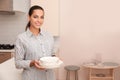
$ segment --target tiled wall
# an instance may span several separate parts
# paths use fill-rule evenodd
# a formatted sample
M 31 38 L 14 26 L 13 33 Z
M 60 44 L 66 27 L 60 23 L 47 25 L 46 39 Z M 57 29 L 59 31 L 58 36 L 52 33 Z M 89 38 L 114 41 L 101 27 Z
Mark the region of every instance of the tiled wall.
M 14 15 L 0 15 L 0 44 L 4 43 L 8 43 L 13 44 L 17 35 L 22 32 L 24 31 L 27 21 L 27 17 L 25 13 L 18 13 Z
M 30 1 L 28 0 L 29 1 L 25 0 L 27 1 L 22 1 L 20 2 L 25 2 L 25 5 L 24 6 L 20 6 L 20 9 L 19 6 L 20 5 L 13 6 L 15 7 L 21 10 L 22 9 L 26 10 L 24 12 L 20 11 L 22 12 L 16 12 L 15 15 L 1 15 L 0 13 L 0 44 L 5 43 L 13 44 L 17 35 L 25 30 L 25 27 L 27 23 L 27 15 L 30 5 Z M 24 3 L 20 3 L 18 4 L 22 4 Z

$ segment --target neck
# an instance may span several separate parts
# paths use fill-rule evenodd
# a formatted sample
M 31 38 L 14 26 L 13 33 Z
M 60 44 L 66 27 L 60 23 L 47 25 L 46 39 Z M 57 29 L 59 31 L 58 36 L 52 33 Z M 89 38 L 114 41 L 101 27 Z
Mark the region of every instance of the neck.
M 39 33 L 40 31 L 41 30 L 33 27 L 30 27 L 30 30 L 36 37 Z

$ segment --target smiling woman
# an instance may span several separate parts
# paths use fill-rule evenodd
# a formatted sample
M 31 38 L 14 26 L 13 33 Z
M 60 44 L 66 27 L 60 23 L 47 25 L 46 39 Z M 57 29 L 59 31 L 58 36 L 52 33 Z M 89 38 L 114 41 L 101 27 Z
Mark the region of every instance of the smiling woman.
M 41 66 L 40 62 L 39 61 L 40 58 L 43 57 L 48 56 L 52 56 L 54 49 L 54 41 L 53 36 L 49 33 L 45 31 L 42 29 L 41 28 L 42 23 L 43 25 L 44 19 L 44 9 L 42 7 L 35 5 L 30 8 L 28 16 L 29 20 L 29 21 L 26 27 L 26 31 L 25 32 L 18 35 L 15 45 L 15 62 L 16 68 L 21 69 L 23 69 L 22 79 L 25 80 L 49 80 L 47 79 L 51 80 L 55 80 L 54 71 L 51 69 L 47 69 Z

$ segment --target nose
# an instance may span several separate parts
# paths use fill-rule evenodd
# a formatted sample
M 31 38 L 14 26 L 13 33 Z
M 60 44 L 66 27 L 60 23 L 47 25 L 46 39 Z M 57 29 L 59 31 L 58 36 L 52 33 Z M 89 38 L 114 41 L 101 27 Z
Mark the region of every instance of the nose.
M 41 22 L 44 20 L 40 18 L 39 17 L 38 21 Z

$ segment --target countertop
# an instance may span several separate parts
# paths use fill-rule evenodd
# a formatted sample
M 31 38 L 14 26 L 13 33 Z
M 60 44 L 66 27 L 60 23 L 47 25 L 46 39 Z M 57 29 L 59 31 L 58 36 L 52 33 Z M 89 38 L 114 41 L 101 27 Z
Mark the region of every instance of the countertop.
M 6 50 L 8 49 L 2 49 L 4 50 L 0 49 L 0 53 L 3 52 L 15 52 L 15 50 L 13 49 L 8 50 L 10 49 Z
M 12 58 L 8 60 L 3 63 L 0 64 L 0 80 L 22 80 L 21 77 L 22 69 L 16 69 L 15 65 L 14 58 Z M 7 76 L 7 77 L 6 78 L 6 76 Z
M 120 67 L 120 64 L 113 62 L 102 62 L 104 63 L 100 63 L 96 65 L 95 65 L 91 63 L 83 65 L 85 67 L 90 68 L 103 69 L 111 69 L 115 68 Z

